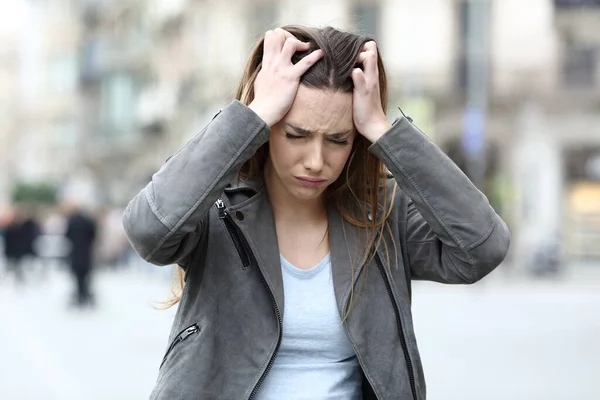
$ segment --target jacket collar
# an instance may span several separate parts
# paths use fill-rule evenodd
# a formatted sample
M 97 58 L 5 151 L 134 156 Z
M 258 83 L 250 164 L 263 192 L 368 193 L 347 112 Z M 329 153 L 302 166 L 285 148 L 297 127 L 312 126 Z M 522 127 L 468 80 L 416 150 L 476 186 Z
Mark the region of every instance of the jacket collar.
M 284 308 L 284 297 L 282 273 L 275 221 L 272 206 L 268 198 L 263 179 L 258 180 L 239 182 L 235 181 L 224 190 L 229 196 L 231 206 L 227 208 L 232 213 L 241 212 L 244 217 L 236 222 L 246 238 L 257 261 L 260 269 L 275 299 L 277 305 L 282 315 Z M 334 205 L 328 206 L 329 234 L 333 281 L 336 299 L 341 317 L 345 316 L 347 300 L 350 294 L 350 290 L 360 273 L 366 249 L 366 230 L 355 226 L 345 221 L 340 213 Z M 236 196 L 237 192 L 244 196 Z
M 236 178 L 224 189 L 228 192 L 234 192 L 242 190 L 249 190 L 253 191 L 257 194 L 264 186 L 264 178 L 257 178 L 252 180 L 248 180 L 240 181 Z

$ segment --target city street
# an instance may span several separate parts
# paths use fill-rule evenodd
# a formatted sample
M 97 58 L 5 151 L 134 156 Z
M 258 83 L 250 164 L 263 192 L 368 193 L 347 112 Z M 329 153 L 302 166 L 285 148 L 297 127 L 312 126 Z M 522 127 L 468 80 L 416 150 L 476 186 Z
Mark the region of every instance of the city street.
M 590 270 L 573 276 L 568 282 L 533 282 L 520 280 L 507 284 L 501 270 L 479 284 L 468 287 L 453 287 L 430 283 L 416 284 L 413 308 L 415 324 L 428 385 L 428 400 L 479 400 L 595 400 L 600 398 L 600 277 L 596 271 Z
M 428 399 L 439 400 L 503 399 L 591 400 L 600 398 L 600 275 L 596 273 L 576 277 L 566 282 L 529 282 L 522 279 L 510 282 L 499 272 L 491 279 L 470 287 L 454 287 L 419 282 L 414 285 L 414 318 L 428 384 Z M 97 274 L 94 286 L 98 301 L 97 310 L 79 311 L 67 308 L 68 296 L 72 288 L 63 271 L 51 271 L 44 282 L 32 280 L 18 289 L 12 281 L 0 281 L 0 399 L 89 400 L 146 399 L 151 391 L 164 350 L 174 310 L 157 311 L 152 308 L 152 303 L 165 298 L 170 284 L 169 273 L 150 266 L 145 270 L 140 267 L 122 272 L 105 271 Z
M 338 0 L 316 1 L 0 0 L 0 400 L 147 400 L 155 386 L 178 307 L 166 309 L 174 268 L 148 265 L 133 248 L 148 259 L 181 258 L 199 241 L 210 246 L 211 262 L 224 263 L 231 251 L 252 264 L 263 256 L 259 241 L 276 253 L 275 241 L 294 258 L 324 250 L 338 227 L 353 262 L 363 252 L 350 230 L 364 233 L 409 263 L 418 263 L 429 277 L 441 262 L 459 269 L 435 276 L 469 276 L 462 263 L 494 263 L 503 255 L 504 264 L 481 282 L 468 286 L 413 281 L 412 317 L 427 389 L 426 400 L 600 400 L 600 0 Z M 256 321 L 250 306 L 264 303 L 265 297 L 244 279 L 256 279 L 250 265 L 248 274 L 230 273 L 223 279 L 205 280 L 200 291 L 212 282 L 216 292 L 201 293 L 218 320 L 237 320 L 231 330 L 204 322 L 206 315 L 192 315 L 175 345 L 194 334 L 198 345 L 168 353 L 209 359 L 213 374 L 187 363 L 173 374 L 204 376 L 221 388 L 244 379 L 239 374 L 221 385 L 220 352 L 207 356 L 206 348 L 225 348 L 235 357 L 231 371 L 242 371 L 245 365 L 274 366 L 242 354 L 241 342 L 259 353 L 257 334 L 233 309 Z M 363 326 L 369 337 L 353 338 L 368 376 L 390 400 L 415 400 L 391 384 L 413 382 L 405 366 L 421 366 L 397 352 L 403 338 L 393 315 L 406 315 L 405 308 L 392 307 L 387 293 L 394 285 L 368 277 L 377 284 L 365 289 Z M 330 335 L 330 318 L 319 318 L 313 306 L 295 315 L 316 317 L 299 324 L 309 339 L 297 335 L 293 354 L 306 353 L 303 343 L 350 365 L 343 343 L 316 338 L 315 333 Z M 276 400 L 312 400 L 314 382 L 330 382 L 323 372 L 306 384 L 294 371 L 291 375 L 305 392 L 291 398 L 289 384 L 271 393 Z M 225 221 L 224 227 L 201 223 L 208 207 Z M 395 178 L 394 195 L 372 196 Z M 292 312 L 288 282 L 287 308 L 279 307 L 289 323 Z M 300 290 L 312 303 L 327 300 Z M 209 205 L 220 194 L 226 207 Z M 339 210 L 338 223 L 331 219 L 331 206 Z M 91 298 L 85 279 L 92 268 Z M 215 294 L 229 296 L 232 305 L 225 305 Z M 379 275 L 378 266 L 360 270 Z M 253 196 L 256 182 L 263 196 Z M 351 279 L 350 265 L 340 265 Z M 362 286 L 351 292 L 360 299 Z M 367 368 L 366 358 L 380 368 Z
M 98 306 L 95 310 L 75 310 L 67 308 L 68 298 L 72 290 L 68 276 L 61 271 L 49 274 L 47 282 L 31 282 L 18 290 L 13 284 L 0 284 L 0 355 L 0 399 L 91 400 L 148 399 L 165 348 L 174 310 L 158 311 L 152 308 L 154 302 L 166 299 L 170 282 L 168 276 L 142 273 L 138 271 L 121 273 L 109 272 L 98 274 L 94 285 Z M 148 272 L 157 272 L 150 266 Z

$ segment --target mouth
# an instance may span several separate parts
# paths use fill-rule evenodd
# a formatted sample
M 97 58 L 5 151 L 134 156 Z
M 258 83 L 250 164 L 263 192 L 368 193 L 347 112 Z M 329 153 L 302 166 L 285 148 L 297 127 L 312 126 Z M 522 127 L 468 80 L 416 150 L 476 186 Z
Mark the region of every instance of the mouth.
M 304 186 L 311 187 L 317 187 L 322 185 L 327 181 L 323 179 L 318 179 L 306 177 L 296 177 L 296 178 L 299 182 L 301 184 Z

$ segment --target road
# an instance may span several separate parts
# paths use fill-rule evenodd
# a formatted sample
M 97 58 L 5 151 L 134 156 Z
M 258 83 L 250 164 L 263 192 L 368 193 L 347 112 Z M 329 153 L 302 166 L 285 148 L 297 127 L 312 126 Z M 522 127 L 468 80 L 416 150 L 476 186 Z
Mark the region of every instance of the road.
M 508 281 L 500 275 L 473 286 L 449 286 L 419 282 L 414 285 L 414 320 L 427 379 L 429 400 L 533 399 L 556 400 L 598 400 L 600 394 L 600 274 L 574 278 L 563 282 L 532 282 L 521 279 Z M 89 400 L 146 399 L 151 391 L 163 353 L 174 311 L 156 311 L 151 304 L 166 297 L 170 281 L 167 274 L 152 273 L 156 267 L 147 266 L 147 272 L 138 268 L 119 273 L 108 271 L 97 273 L 95 286 L 99 306 L 93 311 L 75 311 L 65 306 L 72 286 L 62 270 L 50 270 L 45 280 L 33 279 L 21 288 L 5 279 L 0 284 L 0 399 Z

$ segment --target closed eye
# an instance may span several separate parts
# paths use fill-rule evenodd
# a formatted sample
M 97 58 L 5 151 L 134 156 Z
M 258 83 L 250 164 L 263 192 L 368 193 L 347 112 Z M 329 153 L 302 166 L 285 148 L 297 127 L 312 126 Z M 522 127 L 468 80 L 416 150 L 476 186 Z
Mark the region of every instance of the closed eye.
M 285 134 L 286 138 L 293 139 L 300 139 L 305 138 L 308 136 L 300 135 L 294 135 L 287 132 Z
M 297 139 L 304 139 L 310 137 L 307 135 L 294 135 L 287 132 L 285 132 L 285 134 L 286 138 L 294 140 Z M 337 145 L 344 146 L 349 144 L 349 140 L 343 140 L 327 139 L 329 142 Z

